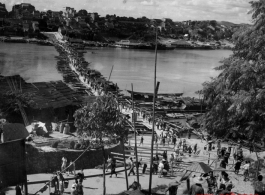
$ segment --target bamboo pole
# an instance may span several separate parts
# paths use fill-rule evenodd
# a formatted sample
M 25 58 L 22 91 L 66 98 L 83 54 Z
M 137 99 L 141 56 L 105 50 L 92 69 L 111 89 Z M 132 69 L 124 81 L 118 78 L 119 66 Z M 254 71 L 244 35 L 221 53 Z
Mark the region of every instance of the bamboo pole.
M 113 65 L 109 76 L 108 80 L 109 82 L 113 69 L 114 65 Z
M 260 164 L 259 158 L 257 152 L 257 150 L 253 143 L 252 144 L 255 151 L 256 157 L 257 157 L 258 165 L 256 166 L 258 166 L 256 170 L 256 179 L 258 176 Z
M 126 183 L 126 187 L 128 191 L 129 189 L 128 182 L 128 178 L 126 166 L 125 151 L 124 142 L 122 139 L 123 153 L 123 160 L 125 172 Z
M 133 84 L 131 84 L 132 90 L 132 94 L 131 92 L 132 96 L 132 107 L 133 111 L 132 116 L 132 121 L 134 133 L 135 141 L 135 148 L 136 164 L 136 168 L 137 180 L 138 184 L 140 184 L 139 181 L 139 170 L 138 161 L 137 146 L 136 130 L 135 127 L 135 117 L 134 108 L 134 104 L 133 89 Z
M 102 146 L 103 158 L 103 195 L 106 195 L 106 186 L 105 171 L 105 153 L 104 146 Z
M 157 30 L 157 26 L 156 29 L 156 39 L 155 54 L 155 58 L 154 75 L 154 88 L 153 105 L 153 117 L 152 130 L 151 147 L 151 155 L 150 170 L 149 187 L 149 195 L 151 195 L 152 181 L 152 173 L 151 169 L 152 171 L 153 159 L 153 148 L 154 136 L 155 120 L 155 107 L 156 91 L 156 74 L 157 58 L 157 32 L 158 34 Z

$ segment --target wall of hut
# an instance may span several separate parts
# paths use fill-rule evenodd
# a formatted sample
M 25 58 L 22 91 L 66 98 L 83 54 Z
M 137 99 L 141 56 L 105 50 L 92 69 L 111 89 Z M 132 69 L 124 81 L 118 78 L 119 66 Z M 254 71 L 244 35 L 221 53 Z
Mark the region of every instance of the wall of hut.
M 51 173 L 55 171 L 59 171 L 61 169 L 62 159 L 64 157 L 68 159 L 67 165 L 69 164 L 70 160 L 74 160 L 78 158 L 79 156 L 83 151 L 75 150 L 62 150 L 46 152 L 42 152 L 38 151 L 38 149 L 30 145 L 27 145 L 27 153 L 26 157 L 27 157 L 26 161 L 27 169 L 27 174 L 47 173 Z M 76 170 L 80 170 L 82 168 L 86 169 L 93 168 L 101 164 L 103 164 L 103 153 L 101 149 L 97 149 L 99 150 L 94 150 L 86 151 L 75 164 L 76 168 Z M 118 144 L 110 148 L 105 149 L 105 158 L 107 159 L 108 155 L 112 156 L 111 155 L 110 152 L 122 153 L 123 148 L 121 144 Z

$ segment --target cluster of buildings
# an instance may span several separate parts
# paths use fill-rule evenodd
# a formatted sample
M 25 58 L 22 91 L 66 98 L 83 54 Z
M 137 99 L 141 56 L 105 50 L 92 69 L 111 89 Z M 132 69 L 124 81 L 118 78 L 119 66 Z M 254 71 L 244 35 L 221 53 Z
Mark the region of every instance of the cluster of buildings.
M 0 3 L 0 36 L 34 36 L 41 31 L 59 31 L 64 36 L 72 38 L 78 38 L 86 40 L 108 41 L 109 42 L 127 38 L 130 37 L 131 39 L 148 41 L 149 37 L 154 35 L 156 25 L 159 29 L 159 35 L 171 38 L 187 38 L 187 34 L 189 39 L 213 39 L 217 40 L 221 38 L 226 38 L 230 36 L 234 30 L 234 28 L 230 26 L 220 24 L 215 21 L 195 21 L 173 22 L 170 18 L 160 19 L 149 19 L 145 17 L 138 18 L 128 17 L 120 17 L 115 15 L 106 15 L 105 17 L 101 17 L 98 13 L 89 13 L 84 9 L 77 11 L 73 8 L 69 7 L 65 7 L 60 11 L 54 11 L 50 10 L 46 11 L 37 11 L 34 6 L 28 3 L 23 3 L 14 5 L 9 13 L 6 9 L 5 4 Z
M 4 4 L 0 2 L 0 35 L 5 36 L 23 36 L 40 32 L 41 31 L 56 31 L 60 28 L 69 27 L 68 29 L 75 30 L 79 30 L 82 28 L 89 28 L 88 22 L 92 22 L 98 19 L 99 15 L 96 13 L 89 13 L 85 10 L 80 10 L 78 13 L 74 8 L 66 7 L 60 11 L 50 11 L 52 10 L 44 11 L 40 11 L 36 10 L 34 6 L 28 3 L 23 3 L 14 5 L 9 13 Z

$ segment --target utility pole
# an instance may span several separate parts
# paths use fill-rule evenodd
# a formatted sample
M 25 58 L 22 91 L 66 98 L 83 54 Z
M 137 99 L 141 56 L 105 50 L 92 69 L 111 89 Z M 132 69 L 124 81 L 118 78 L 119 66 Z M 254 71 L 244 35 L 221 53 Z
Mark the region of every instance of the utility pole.
M 123 149 L 123 159 L 125 172 L 126 184 L 126 189 L 129 190 L 128 181 L 127 168 L 126 170 L 127 167 L 126 166 L 125 151 L 124 141 L 122 137 L 122 141 L 121 139 L 122 143 Z
M 152 181 L 152 173 L 151 169 L 152 171 L 153 159 L 153 149 L 154 137 L 155 121 L 155 108 L 156 92 L 156 76 L 157 60 L 157 32 L 158 34 L 157 30 L 157 26 L 156 29 L 156 37 L 155 54 L 155 58 L 154 75 L 154 86 L 153 103 L 153 118 L 152 129 L 151 146 L 151 155 L 150 170 L 149 187 L 149 195 L 151 195 Z
M 133 89 L 133 84 L 131 84 L 132 90 L 132 107 L 133 111 L 132 116 L 132 123 L 134 132 L 135 142 L 135 148 L 136 164 L 136 168 L 137 180 L 138 184 L 140 184 L 139 181 L 139 173 L 138 158 L 137 143 L 137 139 L 135 125 L 135 120 L 136 116 L 135 118 L 134 108 L 134 104 Z
M 105 173 L 105 153 L 104 146 L 102 146 L 103 158 L 103 195 L 106 195 L 106 188 Z

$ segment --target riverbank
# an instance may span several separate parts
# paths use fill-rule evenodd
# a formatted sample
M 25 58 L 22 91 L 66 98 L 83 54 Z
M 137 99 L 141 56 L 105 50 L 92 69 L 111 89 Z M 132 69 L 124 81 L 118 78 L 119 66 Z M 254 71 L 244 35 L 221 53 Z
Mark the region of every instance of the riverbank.
M 222 49 L 226 49 L 233 50 L 234 44 L 230 41 L 225 39 L 217 41 L 209 40 L 204 41 L 206 42 L 202 42 L 195 40 L 177 39 L 158 37 L 158 50 L 163 50 L 186 49 L 203 50 L 201 49 L 209 50 Z M 84 49 L 88 49 L 91 47 L 112 47 L 129 49 L 150 50 L 155 50 L 155 43 L 151 42 L 140 42 L 136 40 L 121 40 L 114 43 L 103 42 L 93 41 L 89 41 L 80 39 L 68 38 L 71 43 L 75 43 L 78 47 Z M 52 42 L 45 40 L 33 38 L 9 36 L 0 36 L 0 42 L 15 43 L 36 43 L 36 44 L 52 46 Z M 54 34 L 56 37 L 56 39 L 61 41 L 66 39 L 58 32 L 46 33 L 42 33 L 47 36 L 47 34 Z

